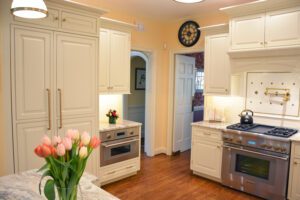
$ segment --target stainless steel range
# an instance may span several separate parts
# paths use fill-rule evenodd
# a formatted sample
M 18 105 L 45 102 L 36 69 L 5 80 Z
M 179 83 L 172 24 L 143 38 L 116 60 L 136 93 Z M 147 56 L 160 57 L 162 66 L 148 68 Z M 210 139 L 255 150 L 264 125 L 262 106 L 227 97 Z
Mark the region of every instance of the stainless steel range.
M 286 199 L 290 151 L 291 144 L 288 138 L 297 132 L 297 130 L 293 129 L 270 126 L 258 124 L 235 124 L 227 127 L 227 129 L 223 131 L 223 139 L 224 143 L 223 148 L 222 175 L 222 184 L 266 199 L 277 200 Z

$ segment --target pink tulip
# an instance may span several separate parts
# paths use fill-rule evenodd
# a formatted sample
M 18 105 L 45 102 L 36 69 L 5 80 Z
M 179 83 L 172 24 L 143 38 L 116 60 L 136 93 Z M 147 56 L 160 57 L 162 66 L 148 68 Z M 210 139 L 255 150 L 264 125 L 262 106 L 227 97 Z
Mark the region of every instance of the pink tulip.
M 79 153 L 79 157 L 82 158 L 82 159 L 87 157 L 88 152 L 87 151 L 87 147 L 84 146 L 80 148 Z
M 98 147 L 100 145 L 101 141 L 100 139 L 99 139 L 95 136 L 93 136 L 90 142 L 90 147 L 94 149 Z
M 66 152 L 65 146 L 62 144 L 58 144 L 57 149 L 57 155 L 60 156 L 64 156 Z
M 78 130 L 74 129 L 69 129 L 66 134 L 66 138 L 67 137 L 73 140 L 79 140 L 80 135 Z
M 61 144 L 61 137 L 59 136 L 54 136 L 52 140 L 52 145 L 55 146 L 59 144 L 60 142 Z
M 83 132 L 83 134 L 81 136 L 81 141 L 83 145 L 87 146 L 90 142 L 91 138 L 89 133 L 87 132 Z
M 64 146 L 66 150 L 71 150 L 72 148 L 72 140 L 70 138 L 66 137 L 64 139 L 63 137 L 62 143 Z
M 43 135 L 45 136 L 42 138 L 42 144 L 44 144 L 50 146 L 51 145 L 51 141 L 49 137 L 47 135 Z

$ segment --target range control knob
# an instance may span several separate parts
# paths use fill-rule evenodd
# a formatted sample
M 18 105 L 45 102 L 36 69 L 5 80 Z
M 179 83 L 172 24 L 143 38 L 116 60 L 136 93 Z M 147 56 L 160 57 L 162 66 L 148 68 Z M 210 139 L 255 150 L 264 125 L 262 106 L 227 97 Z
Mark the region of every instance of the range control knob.
M 107 134 L 106 137 L 107 139 L 111 139 L 111 135 L 109 134 Z
M 243 139 L 242 136 L 239 136 L 236 140 L 236 142 L 241 144 Z
M 267 144 L 265 143 L 263 143 L 259 145 L 263 148 L 266 148 L 267 146 Z

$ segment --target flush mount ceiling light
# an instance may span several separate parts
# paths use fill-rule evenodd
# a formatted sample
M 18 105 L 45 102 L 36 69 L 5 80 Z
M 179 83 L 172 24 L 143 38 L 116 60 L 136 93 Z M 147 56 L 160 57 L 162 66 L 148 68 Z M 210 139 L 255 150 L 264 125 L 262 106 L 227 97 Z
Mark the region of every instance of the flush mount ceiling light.
M 188 3 L 186 4 L 191 3 L 198 3 L 203 1 L 205 0 L 174 0 L 174 1 L 182 3 Z
M 12 14 L 19 17 L 26 18 L 34 19 L 43 18 L 47 16 L 48 14 L 47 8 L 43 0 L 13 0 L 12 4 L 11 9 Z

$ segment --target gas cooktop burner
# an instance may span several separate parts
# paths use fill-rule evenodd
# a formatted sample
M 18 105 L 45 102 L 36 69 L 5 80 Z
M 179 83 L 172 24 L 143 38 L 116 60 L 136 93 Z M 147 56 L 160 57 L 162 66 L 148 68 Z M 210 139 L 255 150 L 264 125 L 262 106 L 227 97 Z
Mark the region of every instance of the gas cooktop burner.
M 237 123 L 239 124 L 234 124 L 227 127 L 227 129 L 242 131 L 250 132 L 255 133 L 263 134 L 272 136 L 281 137 L 287 138 L 297 133 L 299 131 L 295 129 L 294 129 L 278 127 L 265 125 L 257 124 L 243 124 Z

